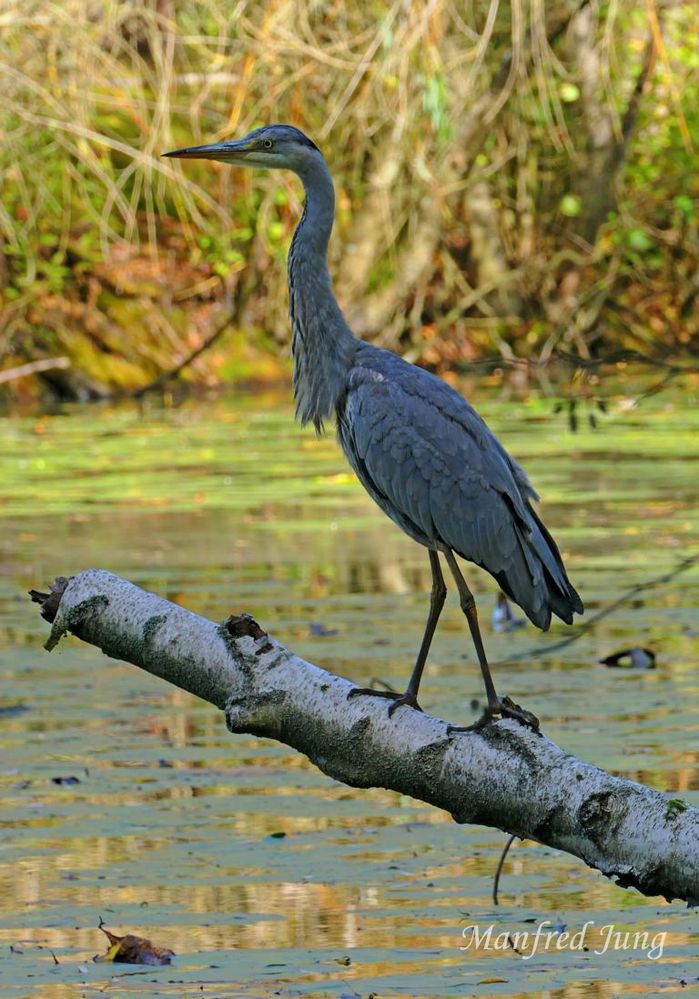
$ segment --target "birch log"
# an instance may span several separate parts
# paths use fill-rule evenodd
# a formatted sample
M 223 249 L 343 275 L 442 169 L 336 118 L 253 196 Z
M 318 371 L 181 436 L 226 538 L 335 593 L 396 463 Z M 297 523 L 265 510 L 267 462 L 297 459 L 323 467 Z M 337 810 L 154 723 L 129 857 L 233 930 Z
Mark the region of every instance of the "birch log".
M 386 787 L 448 811 L 458 823 L 479 823 L 568 852 L 624 887 L 633 887 L 642 893 L 699 904 L 699 809 L 637 783 L 611 775 L 568 754 L 550 740 L 510 720 L 501 720 L 477 732 L 448 734 L 446 721 L 403 707 L 389 720 L 385 700 L 362 697 L 347 700 L 353 683 L 305 661 L 273 639 L 247 614 L 216 624 L 104 570 L 90 569 L 68 580 L 56 580 L 51 594 L 31 593 L 53 625 L 46 647 L 49 651 L 69 632 L 115 659 L 125 660 L 206 700 L 224 711 L 229 731 L 273 738 L 302 752 L 326 774 L 353 787 Z

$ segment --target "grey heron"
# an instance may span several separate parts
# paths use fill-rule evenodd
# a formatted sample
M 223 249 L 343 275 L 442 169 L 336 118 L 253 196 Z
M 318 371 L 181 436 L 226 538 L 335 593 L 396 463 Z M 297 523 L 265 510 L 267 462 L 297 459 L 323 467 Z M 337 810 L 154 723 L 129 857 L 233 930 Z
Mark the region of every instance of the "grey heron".
M 327 263 L 327 249 L 335 213 L 334 186 L 325 159 L 315 143 L 293 125 L 275 124 L 256 129 L 242 139 L 174 150 L 163 155 L 187 159 L 204 158 L 247 167 L 287 169 L 297 173 L 305 188 L 305 206 L 289 250 L 288 276 L 296 414 L 302 424 L 312 423 L 320 433 L 326 421 L 334 417 L 339 443 L 352 468 L 374 501 L 408 536 L 427 549 L 432 576 L 429 613 L 413 671 L 403 694 L 356 687 L 351 693 L 390 698 L 389 715 L 403 704 L 420 710 L 417 697 L 424 666 L 447 592 L 439 558 L 442 554 L 455 581 L 461 607 L 469 627 L 485 685 L 487 708 L 475 728 L 506 716 L 538 730 L 537 718 L 508 699 L 497 696 L 481 637 L 475 602 L 457 563 L 456 554 L 486 569 L 536 626 L 546 631 L 554 614 L 569 624 L 584 607 L 567 576 L 559 549 L 533 507 L 537 495 L 524 472 L 465 399 L 439 377 L 354 336 L 335 298 Z

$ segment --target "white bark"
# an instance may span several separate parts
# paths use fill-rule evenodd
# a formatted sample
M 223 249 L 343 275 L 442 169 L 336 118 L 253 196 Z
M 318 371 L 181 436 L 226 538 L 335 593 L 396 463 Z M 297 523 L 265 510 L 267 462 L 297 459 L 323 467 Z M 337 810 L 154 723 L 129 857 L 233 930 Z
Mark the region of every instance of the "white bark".
M 447 734 L 447 722 L 403 706 L 389 720 L 386 700 L 368 697 L 346 698 L 354 684 L 302 660 L 265 633 L 248 615 L 216 624 L 106 571 L 91 569 L 71 578 L 54 609 L 59 592 L 44 603 L 44 617 L 55 618 L 46 647 L 51 650 L 68 631 L 114 658 L 126 660 L 224 709 L 229 730 L 276 739 L 301 751 L 329 776 L 355 787 L 383 786 L 447 809 L 456 821 L 479 823 L 568 852 L 626 887 L 699 905 L 699 810 L 637 783 L 610 775 L 567 754 L 549 739 L 506 719 L 475 732 Z

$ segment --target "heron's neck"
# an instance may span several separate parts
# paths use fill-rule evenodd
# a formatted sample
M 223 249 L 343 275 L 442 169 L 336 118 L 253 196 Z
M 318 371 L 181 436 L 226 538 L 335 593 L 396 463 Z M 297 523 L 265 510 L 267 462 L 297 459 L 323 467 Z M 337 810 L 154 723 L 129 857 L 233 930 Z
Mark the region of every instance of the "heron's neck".
M 294 390 L 297 417 L 304 424 L 311 420 L 319 431 L 325 420 L 334 414 L 337 403 L 345 388 L 347 372 L 350 366 L 356 340 L 344 318 L 334 295 L 327 265 L 327 247 L 334 219 L 334 192 L 331 176 L 324 162 L 319 160 L 310 164 L 301 175 L 306 195 L 305 207 L 290 248 L 288 269 L 290 316 L 292 325 L 292 351 L 294 362 Z

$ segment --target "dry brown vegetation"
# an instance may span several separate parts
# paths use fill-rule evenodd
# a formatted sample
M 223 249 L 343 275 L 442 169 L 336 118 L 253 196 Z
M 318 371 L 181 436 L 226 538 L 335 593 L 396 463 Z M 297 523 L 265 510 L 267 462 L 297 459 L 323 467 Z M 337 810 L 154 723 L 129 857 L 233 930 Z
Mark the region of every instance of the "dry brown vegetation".
M 260 123 L 289 120 L 311 133 L 327 154 L 338 188 L 338 227 L 331 254 L 338 294 L 357 332 L 443 371 L 483 357 L 548 359 L 561 350 L 587 359 L 620 348 L 660 357 L 693 348 L 699 336 L 699 175 L 696 152 L 699 118 L 699 20 L 693 0 L 566 0 L 346 2 L 302 0 L 203 0 L 186 4 L 168 0 L 5 0 L 0 8 L 0 74 L 2 89 L 0 322 L 4 383 L 15 391 L 28 383 L 6 373 L 17 366 L 61 357 L 63 366 L 34 372 L 34 382 L 69 396 L 137 389 L 190 358 L 220 328 L 222 336 L 184 367 L 183 377 L 209 384 L 229 377 L 276 376 L 279 346 L 287 337 L 284 257 L 302 197 L 292 176 L 249 174 L 207 164 L 180 164 L 158 158 L 168 148 L 242 134 Z

